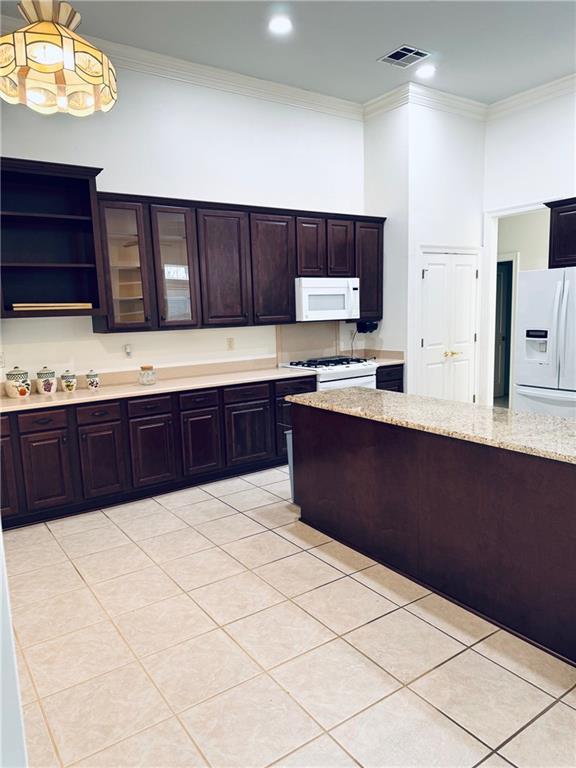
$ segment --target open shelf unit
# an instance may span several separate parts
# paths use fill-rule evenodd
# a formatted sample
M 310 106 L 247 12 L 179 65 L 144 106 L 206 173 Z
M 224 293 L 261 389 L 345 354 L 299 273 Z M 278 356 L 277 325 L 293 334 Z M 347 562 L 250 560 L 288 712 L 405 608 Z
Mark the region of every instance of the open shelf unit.
M 0 263 L 2 286 L 1 313 L 3 317 L 21 317 L 75 315 L 100 315 L 105 313 L 99 231 L 95 179 L 100 169 L 3 158 L 1 162 L 1 220 Z M 22 303 L 91 304 L 91 309 L 51 309 L 41 308 L 22 311 L 13 310 L 13 305 Z

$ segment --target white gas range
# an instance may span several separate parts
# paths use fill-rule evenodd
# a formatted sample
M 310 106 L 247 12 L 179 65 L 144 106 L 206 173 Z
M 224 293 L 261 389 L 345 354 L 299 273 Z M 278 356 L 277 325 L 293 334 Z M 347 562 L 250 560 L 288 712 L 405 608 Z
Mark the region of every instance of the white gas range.
M 363 358 L 352 358 L 343 356 L 326 357 L 300 361 L 295 361 L 281 365 L 293 369 L 301 369 L 307 373 L 315 373 L 317 378 L 317 386 L 320 391 L 357 386 L 376 389 L 376 363 Z

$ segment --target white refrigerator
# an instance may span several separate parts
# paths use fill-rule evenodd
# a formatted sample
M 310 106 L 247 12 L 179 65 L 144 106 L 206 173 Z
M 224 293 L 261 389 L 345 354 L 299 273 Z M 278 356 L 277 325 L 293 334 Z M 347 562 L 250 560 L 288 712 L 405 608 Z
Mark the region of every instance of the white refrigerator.
M 515 382 L 513 406 L 515 410 L 549 414 L 576 419 L 576 266 L 571 268 L 525 271 L 519 273 L 515 351 Z

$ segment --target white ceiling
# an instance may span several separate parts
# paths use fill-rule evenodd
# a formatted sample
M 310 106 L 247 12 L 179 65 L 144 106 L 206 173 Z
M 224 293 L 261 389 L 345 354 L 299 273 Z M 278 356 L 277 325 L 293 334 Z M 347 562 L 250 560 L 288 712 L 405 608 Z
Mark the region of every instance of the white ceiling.
M 402 70 L 375 61 L 378 57 L 405 43 L 433 52 L 438 74 L 425 84 L 450 93 L 490 103 L 572 73 L 576 71 L 576 3 L 550 0 L 479 2 L 472 0 L 448 1 L 402 1 L 297 2 L 287 3 L 247 2 L 133 1 L 71 0 L 82 15 L 80 34 L 122 43 L 179 58 L 363 103 L 415 78 L 413 69 Z M 294 22 L 294 33 L 288 38 L 273 38 L 267 31 L 267 20 L 276 9 L 287 12 Z M 4 14 L 17 16 L 16 3 L 2 2 Z

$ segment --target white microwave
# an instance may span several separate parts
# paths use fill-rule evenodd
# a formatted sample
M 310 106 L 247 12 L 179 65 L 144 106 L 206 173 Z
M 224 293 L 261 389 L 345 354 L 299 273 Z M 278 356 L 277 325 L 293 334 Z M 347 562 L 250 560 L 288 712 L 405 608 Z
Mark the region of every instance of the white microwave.
M 295 282 L 296 298 L 296 321 L 317 321 L 358 319 L 360 314 L 360 301 L 359 278 L 355 277 L 347 278 L 297 278 Z

